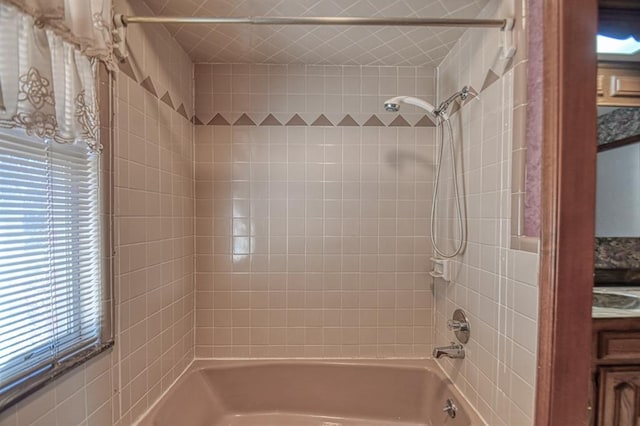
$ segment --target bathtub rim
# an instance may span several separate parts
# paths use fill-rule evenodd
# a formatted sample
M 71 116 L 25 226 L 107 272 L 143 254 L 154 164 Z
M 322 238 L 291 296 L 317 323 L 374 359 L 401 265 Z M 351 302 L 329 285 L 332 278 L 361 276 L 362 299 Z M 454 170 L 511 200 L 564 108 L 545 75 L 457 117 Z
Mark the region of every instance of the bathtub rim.
M 474 406 L 436 360 L 432 358 L 310 358 L 236 358 L 227 357 L 223 358 L 194 358 L 159 397 L 136 419 L 132 422 L 132 426 L 140 426 L 143 420 L 159 407 L 159 405 L 183 380 L 187 380 L 189 375 L 206 369 L 229 368 L 237 368 L 266 365 L 342 365 L 347 366 L 351 365 L 367 367 L 377 367 L 410 370 L 421 370 L 433 374 L 448 385 L 454 388 L 457 393 L 455 401 L 459 408 L 476 418 L 485 426 L 489 425 Z

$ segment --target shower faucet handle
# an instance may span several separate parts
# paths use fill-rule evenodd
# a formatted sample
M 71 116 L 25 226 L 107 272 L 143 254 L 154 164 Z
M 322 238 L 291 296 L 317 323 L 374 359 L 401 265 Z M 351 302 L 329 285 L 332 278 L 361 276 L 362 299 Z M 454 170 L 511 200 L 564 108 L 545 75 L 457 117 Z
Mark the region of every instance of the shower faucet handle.
M 454 331 L 468 331 L 469 329 L 469 323 L 465 321 L 461 321 L 452 319 L 447 321 L 447 326 L 449 330 Z
M 460 309 L 456 309 L 453 314 L 453 318 L 447 321 L 447 326 L 450 330 L 454 332 L 456 337 L 459 342 L 465 344 L 469 341 L 470 335 L 470 323 L 464 311 Z

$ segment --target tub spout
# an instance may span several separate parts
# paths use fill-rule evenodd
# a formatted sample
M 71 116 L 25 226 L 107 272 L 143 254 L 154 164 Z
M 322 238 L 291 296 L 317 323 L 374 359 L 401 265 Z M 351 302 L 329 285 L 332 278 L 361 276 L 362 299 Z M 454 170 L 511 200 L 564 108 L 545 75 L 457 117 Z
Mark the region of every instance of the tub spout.
M 454 359 L 462 359 L 465 357 L 465 353 L 463 345 L 459 344 L 455 344 L 452 342 L 450 346 L 435 347 L 433 351 L 433 356 L 436 360 L 445 356 Z

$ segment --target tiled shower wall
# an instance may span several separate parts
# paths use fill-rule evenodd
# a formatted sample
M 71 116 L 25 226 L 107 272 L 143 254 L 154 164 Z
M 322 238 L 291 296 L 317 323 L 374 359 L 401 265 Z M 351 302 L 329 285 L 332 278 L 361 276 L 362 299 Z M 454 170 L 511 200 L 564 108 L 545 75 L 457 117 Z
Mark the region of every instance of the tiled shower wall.
M 115 146 L 106 147 L 104 155 L 115 152 L 115 261 L 116 343 L 114 348 L 70 372 L 0 415 L 0 426 L 50 425 L 65 426 L 76 425 L 97 426 L 130 425 L 162 394 L 193 358 L 194 325 L 193 248 L 193 125 L 177 110 L 182 103 L 186 112 L 193 110 L 193 64 L 162 26 L 133 27 L 129 28 L 130 59 L 117 76 L 115 131 Z M 116 11 L 147 15 L 151 12 L 139 2 L 118 1 Z M 155 96 L 140 85 L 147 77 L 155 89 Z M 176 105 L 172 108 L 159 99 L 168 92 Z
M 382 101 L 399 93 L 434 100 L 434 70 L 411 67 L 353 67 L 288 65 L 196 64 L 196 135 L 195 142 L 196 194 L 196 357 L 341 357 L 428 356 L 432 334 L 432 281 L 427 274 L 429 252 L 428 222 L 433 176 L 434 129 L 415 109 L 404 108 L 402 116 L 384 112 Z
M 491 426 L 533 425 L 536 367 L 538 302 L 538 254 L 510 249 L 511 221 L 516 220 L 511 208 L 512 186 L 512 167 L 519 167 L 514 160 L 514 146 L 524 146 L 524 132 L 514 130 L 514 106 L 518 106 L 526 89 L 526 68 L 517 57 L 510 68 L 500 60 L 500 32 L 486 30 L 468 30 L 439 67 L 439 90 L 442 97 L 469 83 L 481 93 L 462 108 L 452 119 L 456 143 L 456 152 L 462 175 L 468 221 L 468 245 L 465 253 L 453 262 L 454 277 L 450 283 L 439 280 L 435 281 L 435 344 L 446 344 L 456 338 L 447 330 L 446 323 L 456 308 L 463 308 L 470 317 L 472 336 L 466 347 L 466 358 L 462 360 L 444 359 L 440 361 L 445 370 Z M 438 211 L 448 219 L 438 226 L 449 226 L 444 235 L 455 235 L 456 218 L 451 208 Z M 494 16 L 510 15 L 509 2 L 503 2 Z M 444 191 L 442 206 L 451 206 L 451 191 Z M 450 169 L 443 170 L 445 182 L 451 183 Z M 496 2 L 492 2 L 484 12 L 494 10 Z
M 194 354 L 194 227 L 193 126 L 190 120 L 193 109 L 193 64 L 162 26 L 134 27 L 127 29 L 132 57 L 118 75 L 115 166 L 117 251 L 116 280 L 119 345 L 119 412 L 121 424 L 127 425 L 136 420 L 172 383 L 192 361 Z M 142 10 L 135 10 L 132 14 L 143 14 Z

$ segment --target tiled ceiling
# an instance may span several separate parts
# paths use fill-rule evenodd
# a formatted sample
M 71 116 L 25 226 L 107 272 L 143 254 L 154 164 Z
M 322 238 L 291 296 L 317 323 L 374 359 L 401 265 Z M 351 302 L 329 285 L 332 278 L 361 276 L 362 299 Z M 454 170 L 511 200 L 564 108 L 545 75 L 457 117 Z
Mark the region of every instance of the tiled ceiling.
M 227 25 L 206 25 L 202 24 L 172 25 L 166 26 L 195 63 L 294 63 L 336 65 L 356 65 L 435 66 L 441 61 L 465 29 L 462 28 L 414 27 L 286 26 Z M 376 17 L 426 17 L 475 18 L 489 0 L 144 0 L 156 15 L 177 16 L 350 16 Z

